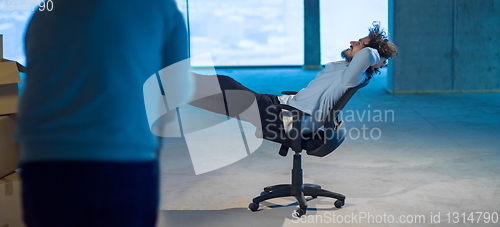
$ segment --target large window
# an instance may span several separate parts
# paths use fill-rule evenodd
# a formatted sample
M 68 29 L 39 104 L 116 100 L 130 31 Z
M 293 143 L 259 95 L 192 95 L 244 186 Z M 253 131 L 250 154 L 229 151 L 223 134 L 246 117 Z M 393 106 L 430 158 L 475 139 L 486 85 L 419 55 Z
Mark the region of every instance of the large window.
M 321 51 L 321 64 L 343 59 L 340 56 L 341 51 L 349 47 L 349 42 L 364 37 L 368 34 L 368 29 L 371 25 L 373 21 L 380 21 L 383 28 L 388 31 L 388 0 L 320 0 Z
M 211 54 L 215 65 L 224 66 L 239 65 L 302 65 L 304 57 L 304 0 L 176 0 L 190 27 L 191 51 L 192 56 L 203 54 L 207 52 Z M 320 0 L 321 44 L 321 64 L 341 59 L 340 52 L 349 46 L 349 41 L 358 39 L 366 35 L 372 21 L 381 21 L 383 27 L 388 29 L 388 0 Z M 23 39 L 25 27 L 32 12 L 30 9 L 8 9 L 3 1 L 0 5 L 0 34 L 4 34 L 4 57 L 25 63 L 25 58 L 23 48 Z M 199 59 L 191 63 L 195 66 L 208 66 L 210 62 Z
M 215 65 L 303 65 L 303 0 L 193 0 L 189 0 L 187 5 L 190 30 L 191 46 L 191 56 L 207 53 L 211 54 Z M 195 66 L 205 66 L 210 63 L 200 60 L 196 60 L 191 63 Z
M 3 36 L 3 54 L 4 58 L 14 60 L 19 62 L 24 65 L 26 60 L 25 59 L 23 42 L 24 38 L 24 34 L 26 26 L 32 14 L 31 8 L 13 8 L 8 5 L 3 1 L 0 5 L 0 32 Z M 35 7 L 37 4 L 33 4 L 29 6 Z

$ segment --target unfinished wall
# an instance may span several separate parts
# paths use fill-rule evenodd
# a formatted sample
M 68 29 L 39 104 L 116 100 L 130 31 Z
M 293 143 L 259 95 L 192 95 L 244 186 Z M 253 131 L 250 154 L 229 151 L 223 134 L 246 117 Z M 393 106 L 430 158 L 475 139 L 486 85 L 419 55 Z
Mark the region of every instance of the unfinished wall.
M 391 39 L 399 46 L 400 54 L 392 61 L 389 69 L 388 90 L 394 93 L 423 93 L 446 92 L 500 92 L 500 1 L 492 0 L 389 0 L 389 19 Z

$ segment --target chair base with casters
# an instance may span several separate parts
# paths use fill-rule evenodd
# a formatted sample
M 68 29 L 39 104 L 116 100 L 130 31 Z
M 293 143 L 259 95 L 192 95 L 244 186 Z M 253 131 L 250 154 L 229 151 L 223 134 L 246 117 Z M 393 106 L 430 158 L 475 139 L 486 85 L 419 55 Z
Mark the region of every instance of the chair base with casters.
M 365 86 L 369 83 L 369 79 L 367 79 L 357 86 L 348 89 L 333 106 L 324 120 L 323 130 L 318 131 L 311 136 L 297 135 L 302 132 L 301 121 L 302 117 L 311 115 L 291 106 L 279 104 L 273 106 L 278 109 L 291 111 L 293 116 L 292 127 L 293 130 L 287 133 L 283 131 L 279 132 L 283 136 L 278 138 L 275 133 L 263 132 L 263 138 L 275 142 L 282 144 L 279 153 L 282 156 L 286 156 L 290 147 L 295 153 L 293 157 L 292 180 L 291 184 L 282 184 L 265 187 L 260 196 L 255 197 L 248 207 L 252 211 L 257 211 L 259 208 L 259 203 L 269 199 L 292 196 L 299 202 L 299 207 L 296 211 L 295 215 L 299 217 L 306 214 L 307 205 L 305 196 L 310 196 L 314 198 L 319 196 L 332 198 L 336 199 L 334 206 L 340 209 L 345 203 L 345 195 L 323 189 L 320 185 L 303 183 L 303 176 L 301 158 L 301 153 L 304 149 L 311 156 L 323 157 L 329 154 L 338 148 L 345 139 L 346 135 L 346 128 L 342 121 L 338 121 L 338 115 L 357 90 Z M 283 94 L 293 94 L 290 91 Z
M 292 180 L 292 184 L 282 184 L 265 187 L 261 193 L 261 195 L 254 198 L 252 203 L 249 204 L 249 209 L 252 211 L 257 211 L 259 207 L 259 203 L 263 201 L 275 198 L 286 197 L 291 196 L 295 197 L 299 204 L 299 209 L 296 210 L 298 218 L 306 213 L 307 205 L 306 201 L 305 196 L 310 196 L 316 199 L 318 196 L 334 198 L 335 199 L 334 206 L 337 208 L 341 208 L 345 203 L 345 196 L 341 194 L 322 189 L 320 185 L 314 184 L 303 184 L 303 175 L 301 165 L 301 154 L 298 152 L 296 152 L 293 157 Z

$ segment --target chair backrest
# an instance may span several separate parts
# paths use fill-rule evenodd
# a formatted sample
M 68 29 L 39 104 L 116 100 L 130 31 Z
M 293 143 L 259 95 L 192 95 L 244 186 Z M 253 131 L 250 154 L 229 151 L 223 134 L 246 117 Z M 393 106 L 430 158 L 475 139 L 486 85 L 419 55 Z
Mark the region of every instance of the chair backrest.
M 305 142 L 305 149 L 308 155 L 322 157 L 327 155 L 336 149 L 345 139 L 346 133 L 347 131 L 343 122 L 338 122 L 338 115 L 353 96 L 358 90 L 368 85 L 370 79 L 366 79 L 365 81 L 355 87 L 349 88 L 334 105 L 327 116 L 324 122 L 324 132 L 321 138 L 312 139 L 307 141 L 302 141 Z
M 371 79 L 367 79 L 355 87 L 349 88 L 334 105 L 331 110 L 329 114 L 335 114 L 335 117 L 341 111 L 350 100 L 357 91 L 362 88 L 368 85 L 370 80 Z

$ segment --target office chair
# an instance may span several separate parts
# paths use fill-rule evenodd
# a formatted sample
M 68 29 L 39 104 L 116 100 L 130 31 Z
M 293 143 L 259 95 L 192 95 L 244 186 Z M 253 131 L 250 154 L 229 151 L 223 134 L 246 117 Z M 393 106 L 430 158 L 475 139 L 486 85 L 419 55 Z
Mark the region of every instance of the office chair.
M 341 194 L 322 189 L 320 185 L 314 184 L 303 184 L 303 175 L 301 167 L 301 154 L 302 150 L 306 151 L 308 155 L 323 157 L 329 154 L 342 144 L 345 138 L 346 132 L 345 126 L 342 121 L 338 122 L 338 115 L 358 89 L 365 87 L 369 83 L 369 79 L 367 79 L 357 86 L 348 89 L 334 105 L 324 121 L 324 129 L 319 132 L 308 134 L 301 136 L 297 134 L 301 132 L 301 117 L 308 114 L 288 105 L 277 104 L 275 107 L 291 111 L 293 115 L 292 129 L 288 133 L 281 131 L 282 136 L 277 137 L 275 133 L 263 132 L 263 138 L 272 141 L 282 144 L 279 153 L 282 156 L 286 157 L 290 147 L 295 153 L 293 157 L 292 180 L 291 184 L 281 184 L 265 187 L 259 196 L 255 197 L 248 207 L 252 211 L 257 211 L 259 207 L 259 203 L 263 201 L 275 198 L 291 196 L 295 197 L 299 204 L 299 209 L 297 209 L 295 214 L 299 217 L 306 214 L 307 204 L 304 196 L 309 196 L 316 198 L 319 196 L 328 197 L 336 199 L 334 206 L 340 209 L 345 203 L 345 196 Z M 282 94 L 296 94 L 296 92 L 287 91 Z

